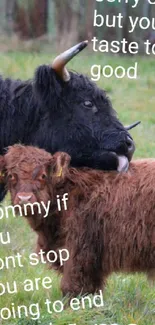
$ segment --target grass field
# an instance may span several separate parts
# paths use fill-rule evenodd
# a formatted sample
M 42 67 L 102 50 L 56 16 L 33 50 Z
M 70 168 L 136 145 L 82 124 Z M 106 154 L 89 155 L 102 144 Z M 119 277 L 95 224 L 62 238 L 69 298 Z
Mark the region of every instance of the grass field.
M 36 268 L 28 265 L 28 255 L 32 252 L 35 245 L 35 236 L 22 218 L 13 218 L 11 214 L 8 220 L 0 220 L 1 226 L 1 231 L 9 231 L 11 238 L 11 244 L 5 245 L 0 244 L 0 257 L 2 260 L 6 256 L 13 255 L 19 252 L 24 256 L 24 268 L 11 268 L 8 270 L 4 269 L 0 271 L 0 283 L 12 283 L 15 279 L 18 283 L 18 294 L 5 294 L 0 296 L 0 309 L 4 307 L 10 308 L 11 304 L 15 302 L 15 306 L 24 304 L 28 306 L 32 303 L 39 302 L 41 309 L 41 314 L 40 319 L 36 321 L 25 319 L 10 319 L 4 321 L 0 320 L 0 324 L 36 325 L 40 324 L 47 325 L 67 325 L 71 324 L 82 325 L 88 324 L 89 325 L 113 324 L 126 325 L 132 324 L 143 325 L 155 325 L 155 287 L 149 287 L 145 275 L 131 275 L 125 276 L 120 274 L 114 275 L 109 279 L 104 292 L 104 307 L 100 308 L 88 308 L 74 313 L 71 309 L 67 309 L 60 314 L 53 312 L 50 316 L 46 311 L 44 303 L 47 297 L 53 302 L 58 299 L 62 299 L 59 287 L 59 279 L 56 274 L 46 269 L 45 265 L 40 265 Z M 137 148 L 135 153 L 135 157 L 155 157 L 155 63 L 154 58 L 148 58 L 138 57 L 138 76 L 137 80 L 121 79 L 112 78 L 108 79 L 102 78 L 97 84 L 107 91 L 118 114 L 121 121 L 126 125 L 137 120 L 141 120 L 142 124 L 131 132 L 135 140 Z M 9 54 L 0 54 L 0 73 L 9 77 L 25 79 L 32 77 L 35 69 L 39 64 L 52 62 L 52 55 L 45 54 L 11 53 Z M 114 67 L 121 65 L 128 67 L 134 62 L 135 58 L 112 57 L 108 57 L 100 55 L 96 56 L 90 54 L 89 57 L 85 55 L 80 55 L 70 63 L 69 67 L 74 70 L 84 73 L 90 74 L 91 65 L 96 63 L 103 65 L 110 64 Z M 51 290 L 46 290 L 42 288 L 40 291 L 28 292 L 24 292 L 22 284 L 26 278 L 44 277 L 49 275 L 53 280 L 53 286 Z M 2 204 L 9 205 L 9 196 Z

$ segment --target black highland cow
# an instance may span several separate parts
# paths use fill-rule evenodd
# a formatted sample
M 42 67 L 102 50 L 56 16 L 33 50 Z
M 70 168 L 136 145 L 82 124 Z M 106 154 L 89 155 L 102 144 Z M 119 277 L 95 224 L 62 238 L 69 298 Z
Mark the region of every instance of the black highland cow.
M 56 58 L 51 66 L 43 65 L 38 68 L 33 79 L 26 81 L 7 79 L 0 78 L 0 154 L 3 154 L 5 148 L 16 143 L 34 145 L 45 149 L 51 153 L 58 151 L 63 151 L 68 153 L 72 158 L 71 164 L 76 167 L 85 166 L 107 170 L 116 170 L 121 171 L 127 169 L 134 151 L 134 143 L 127 130 L 134 126 L 126 128 L 118 120 L 109 100 L 104 91 L 99 88 L 85 76 L 77 73 L 68 72 L 65 66 L 67 62 L 87 46 L 87 40 L 73 47 Z M 1 187 L 0 196 L 1 201 L 5 194 Z

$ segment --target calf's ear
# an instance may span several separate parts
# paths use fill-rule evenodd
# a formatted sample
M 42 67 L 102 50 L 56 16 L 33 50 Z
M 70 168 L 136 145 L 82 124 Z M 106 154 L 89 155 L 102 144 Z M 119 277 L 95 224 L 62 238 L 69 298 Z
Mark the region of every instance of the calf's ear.
M 3 156 L 0 156 L 0 183 L 5 183 L 6 172 L 5 165 L 5 160 Z
M 70 163 L 71 158 L 67 153 L 63 152 L 57 152 L 57 153 L 53 155 L 53 176 L 59 178 L 64 178 L 66 176 Z

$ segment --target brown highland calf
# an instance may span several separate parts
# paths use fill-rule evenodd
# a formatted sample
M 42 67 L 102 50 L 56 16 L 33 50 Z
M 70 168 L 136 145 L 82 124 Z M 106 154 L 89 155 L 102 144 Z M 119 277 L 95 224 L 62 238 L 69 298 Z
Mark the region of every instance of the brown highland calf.
M 31 226 L 38 236 L 37 250 L 42 249 L 47 253 L 50 249 L 57 251 L 62 248 L 68 249 L 70 256 L 67 262 L 61 268 L 58 262 L 53 266 L 62 273 L 61 287 L 63 294 L 70 294 L 74 296 L 79 294 L 94 293 L 102 287 L 107 277 L 113 272 L 145 272 L 151 279 L 155 274 L 155 159 L 138 160 L 130 163 L 130 167 L 128 173 L 106 172 L 85 168 L 77 169 L 69 167 L 70 157 L 65 153 L 57 153 L 53 156 L 38 148 L 16 145 L 9 148 L 5 156 L 1 158 L 1 165 L 6 174 L 5 181 L 11 193 L 11 198 L 14 205 L 19 204 L 23 207 L 25 203 L 44 202 L 46 205 L 49 199 L 51 201 L 49 214 L 45 219 L 42 212 L 33 214 L 29 211 L 26 217 Z M 61 197 L 64 193 L 68 193 L 68 209 L 59 212 L 57 208 L 57 194 Z

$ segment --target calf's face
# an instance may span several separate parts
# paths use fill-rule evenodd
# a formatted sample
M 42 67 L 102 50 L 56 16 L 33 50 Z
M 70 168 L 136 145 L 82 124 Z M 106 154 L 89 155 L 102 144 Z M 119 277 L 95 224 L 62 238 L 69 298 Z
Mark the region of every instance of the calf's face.
M 50 198 L 48 185 L 47 164 L 51 159 L 51 155 L 43 150 L 36 148 L 28 146 L 14 145 L 15 146 L 9 147 L 8 151 L 2 159 L 1 165 L 6 171 L 5 177 L 5 181 L 7 185 L 7 189 L 11 192 L 11 200 L 14 205 L 20 205 L 24 216 L 24 205 L 28 204 L 27 205 L 27 217 L 29 217 L 32 211 L 30 208 L 30 204 L 33 204 L 34 209 L 34 213 L 38 211 L 37 204 L 35 207 L 34 203 L 43 201 L 46 205 Z M 43 212 L 41 210 L 41 215 Z
M 21 206 L 23 216 L 31 217 L 34 219 L 38 217 L 38 205 L 34 203 L 43 203 L 47 206 L 49 201 L 53 203 L 53 190 L 55 190 L 55 185 L 59 184 L 63 185 L 63 183 L 66 177 L 71 158 L 68 154 L 63 152 L 59 152 L 53 155 L 53 156 L 42 149 L 29 146 L 15 145 L 10 147 L 9 147 L 7 152 L 4 156 L 0 156 L 0 183 L 5 183 L 8 190 L 10 191 L 12 204 L 16 206 Z M 44 208 L 43 211 L 39 212 L 41 218 L 45 212 Z M 14 210 L 19 212 L 18 207 Z M 27 213 L 25 216 L 25 205 Z M 42 209 L 42 204 L 40 204 L 40 209 Z M 33 210 L 31 209 L 31 205 L 33 205 Z M 34 212 L 32 216 L 32 211 Z

